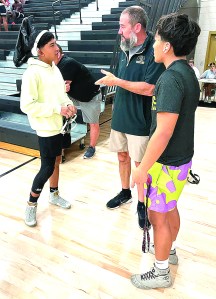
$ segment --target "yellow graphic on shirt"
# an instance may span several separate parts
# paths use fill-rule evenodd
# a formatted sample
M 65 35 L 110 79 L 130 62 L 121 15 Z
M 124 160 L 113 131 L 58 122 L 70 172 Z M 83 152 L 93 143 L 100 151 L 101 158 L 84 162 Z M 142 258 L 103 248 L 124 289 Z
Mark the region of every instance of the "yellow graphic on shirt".
M 156 98 L 154 95 L 152 98 L 152 106 L 151 110 L 155 111 L 156 109 Z
M 138 57 L 137 55 L 136 63 L 140 64 L 144 64 L 145 62 L 145 56 L 141 55 L 139 55 Z

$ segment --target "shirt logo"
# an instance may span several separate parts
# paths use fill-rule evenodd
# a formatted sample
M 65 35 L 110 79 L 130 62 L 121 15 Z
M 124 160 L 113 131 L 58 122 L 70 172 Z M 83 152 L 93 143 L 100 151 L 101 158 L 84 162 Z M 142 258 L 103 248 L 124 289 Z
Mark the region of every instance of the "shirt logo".
M 144 64 L 145 62 L 145 56 L 141 55 L 139 55 L 138 57 L 137 55 L 136 63 L 140 64 Z
M 154 111 L 156 111 L 156 98 L 154 95 L 152 98 L 152 106 L 151 110 Z

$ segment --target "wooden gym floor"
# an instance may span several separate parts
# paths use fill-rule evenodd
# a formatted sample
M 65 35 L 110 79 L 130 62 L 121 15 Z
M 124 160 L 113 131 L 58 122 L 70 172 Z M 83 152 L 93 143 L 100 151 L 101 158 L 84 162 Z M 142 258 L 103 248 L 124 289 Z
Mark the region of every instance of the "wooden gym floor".
M 114 153 L 110 153 L 108 148 L 111 112 L 111 108 L 109 104 L 101 117 L 101 133 L 95 158 L 88 160 L 82 160 L 83 151 L 79 150 L 79 142 L 73 145 L 67 152 L 67 161 L 61 165 L 60 182 L 59 188 L 62 196 L 71 201 L 73 205 L 70 210 L 64 210 L 48 204 L 49 186 L 47 182 L 40 198 L 37 213 L 38 226 L 34 228 L 27 227 L 23 221 L 24 212 L 32 181 L 39 168 L 40 160 L 26 155 L 0 149 L 0 223 L 1 232 L 0 239 L 0 299 L 133 299 L 204 299 L 216 299 L 216 194 L 215 190 L 216 182 L 215 170 L 216 166 L 216 109 L 199 107 L 196 116 L 195 156 L 192 170 L 200 175 L 201 180 L 199 185 L 187 184 L 179 202 L 179 209 L 181 217 L 181 227 L 177 243 L 177 250 L 179 258 L 179 266 L 170 266 L 174 282 L 172 288 L 145 291 L 137 289 L 131 285 L 129 278 L 132 273 L 138 273 L 152 264 L 154 257 L 149 254 L 142 254 L 141 250 L 142 236 L 142 231 L 138 228 L 136 210 L 137 199 L 135 190 L 133 190 L 133 202 L 115 210 L 108 210 L 105 203 L 118 193 L 121 187 L 118 172 L 117 158 Z M 89 140 L 87 135 L 86 142 L 87 146 Z M 20 167 L 24 162 L 29 162 Z

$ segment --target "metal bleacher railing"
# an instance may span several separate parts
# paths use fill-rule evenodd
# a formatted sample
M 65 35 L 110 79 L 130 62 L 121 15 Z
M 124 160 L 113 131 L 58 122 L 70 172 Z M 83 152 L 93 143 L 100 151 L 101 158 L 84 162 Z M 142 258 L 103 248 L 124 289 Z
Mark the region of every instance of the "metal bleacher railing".
M 186 0 L 171 0 L 173 1 L 167 0 L 162 0 L 158 1 L 154 0 L 146 0 L 148 1 L 142 0 L 138 0 L 140 6 L 142 6 L 146 11 L 149 18 L 148 25 L 147 29 L 154 32 L 155 28 L 156 25 L 159 19 L 162 15 L 167 15 L 167 14 L 176 12 L 188 1 Z
M 81 0 L 79 0 L 79 8 L 80 20 L 80 24 L 84 23 L 82 21 L 81 8 Z
M 52 1 L 52 6 L 53 18 L 53 22 L 55 34 L 56 39 L 58 39 L 56 27 L 56 15 L 60 15 L 61 13 L 61 11 L 59 10 L 55 11 L 55 6 L 58 2 L 61 6 L 61 0 L 57 0 L 53 2 Z
M 120 43 L 121 37 L 118 33 L 117 35 L 115 45 L 114 47 L 113 54 L 110 66 L 110 72 L 114 73 L 118 62 L 118 58 L 120 49 Z M 102 100 L 105 102 L 107 98 L 113 97 L 115 94 L 116 90 L 116 86 L 106 86 L 101 88 L 102 92 Z

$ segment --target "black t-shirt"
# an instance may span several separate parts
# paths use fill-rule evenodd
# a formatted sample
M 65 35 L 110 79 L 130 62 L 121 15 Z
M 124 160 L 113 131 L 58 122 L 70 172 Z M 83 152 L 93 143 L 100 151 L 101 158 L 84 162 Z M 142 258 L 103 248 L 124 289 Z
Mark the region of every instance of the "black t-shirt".
M 165 150 L 158 160 L 158 162 L 166 165 L 179 166 L 189 162 L 192 158 L 194 153 L 194 133 L 195 111 L 198 105 L 200 92 L 198 81 L 192 68 L 187 64 L 186 60 L 178 60 L 173 62 L 161 76 L 156 84 L 155 95 L 152 105 L 152 123 L 150 137 L 151 137 L 155 130 L 157 125 L 157 113 L 164 112 L 175 113 L 179 115 L 173 134 Z
M 68 57 L 64 55 L 60 61 L 57 66 L 61 72 L 64 79 L 64 80 L 68 80 L 72 81 L 70 85 L 70 91 L 68 92 L 69 96 L 70 96 L 75 99 L 82 102 L 89 102 L 94 96 L 98 94 L 99 90 L 99 86 L 94 84 L 95 83 L 95 79 L 94 78 L 89 71 L 85 66 L 74 59 L 70 57 Z

